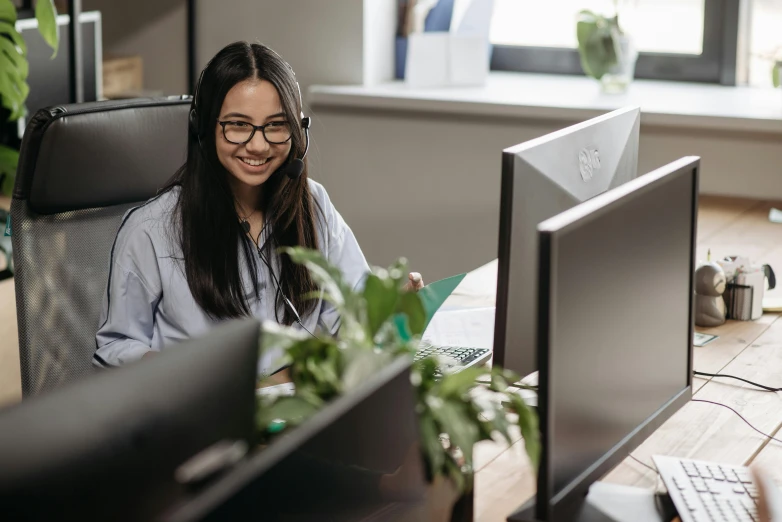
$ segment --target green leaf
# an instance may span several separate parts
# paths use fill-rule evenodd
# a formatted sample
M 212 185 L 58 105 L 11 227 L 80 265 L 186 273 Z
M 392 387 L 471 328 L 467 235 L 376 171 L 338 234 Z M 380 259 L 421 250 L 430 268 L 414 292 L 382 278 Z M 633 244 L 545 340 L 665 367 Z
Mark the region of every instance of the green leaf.
M 408 320 L 408 324 L 410 331 L 413 335 L 421 335 L 424 330 L 426 319 L 426 313 L 419 297 L 416 292 L 406 292 L 401 295 L 397 309 L 397 311 L 406 315 Z
M 781 72 L 782 66 L 782 62 L 776 62 L 772 69 L 772 83 L 775 88 L 779 88 L 782 83 Z
M 491 423 L 495 431 L 499 433 L 506 441 L 510 445 L 514 444 L 509 430 L 510 426 L 505 410 L 501 407 L 497 407 L 495 414 L 491 419 Z
M 0 0 L 0 20 L 7 21 L 11 23 L 15 23 L 17 19 L 17 13 L 16 8 L 13 3 L 9 0 Z
M 464 453 L 465 460 L 468 465 L 472 466 L 472 453 L 473 447 L 478 439 L 478 428 L 476 425 L 476 419 L 471 419 L 462 408 L 457 407 L 453 402 L 439 401 L 431 401 L 438 404 L 430 406 L 433 417 L 440 426 L 441 430 L 448 435 L 452 443 Z
M 18 151 L 9 147 L 4 145 L 0 145 L 0 175 L 3 179 L 2 184 L 0 187 L 0 192 L 10 197 L 12 194 L 15 181 L 15 175 L 17 167 L 19 155 Z
M 449 458 L 445 461 L 444 466 L 447 471 L 447 475 L 451 478 L 457 491 L 461 493 L 465 491 L 467 487 L 467 482 L 464 475 L 462 471 L 459 467 L 453 460 Z
M 298 396 L 280 398 L 273 404 L 269 406 L 258 408 L 256 416 L 256 423 L 259 430 L 263 432 L 267 430 L 274 421 L 281 420 L 290 425 L 299 425 L 317 411 L 316 407 Z
M 427 463 L 432 477 L 437 474 L 442 473 L 442 469 L 445 461 L 445 450 L 440 440 L 440 434 L 436 427 L 435 421 L 430 414 L 423 414 L 419 416 L 419 426 L 422 445 L 424 452 L 427 457 Z
M 537 414 L 516 394 L 508 394 L 514 411 L 518 416 L 518 422 L 525 444 L 525 448 L 534 469 L 537 475 L 539 465 L 541 448 L 539 427 Z
M 387 353 L 364 349 L 356 349 L 350 362 L 345 369 L 342 378 L 342 382 L 345 392 L 349 392 L 365 383 L 374 375 L 391 362 L 391 356 Z
M 590 11 L 581 11 L 577 17 L 576 32 L 578 47 L 582 68 L 588 76 L 599 79 L 612 67 L 617 63 L 617 57 L 615 37 L 616 28 L 615 23 Z
M 476 386 L 476 380 L 486 371 L 481 368 L 475 367 L 468 367 L 457 373 L 444 375 L 440 383 L 440 396 L 445 399 L 453 399 L 458 401 L 462 401 L 464 395 L 471 389 Z
M 395 311 L 399 297 L 399 292 L 396 287 L 394 280 L 389 278 L 383 279 L 374 274 L 371 274 L 367 277 L 363 294 L 366 301 L 366 306 L 369 331 L 370 337 L 374 337 L 380 328 Z
M 3 21 L 5 20 L 0 16 L 0 35 L 8 36 L 12 41 L 14 45 L 18 47 L 21 51 L 20 54 L 25 57 L 27 53 L 27 46 L 24 39 L 16 29 L 12 22 Z
M 48 45 L 54 50 L 51 58 L 55 57 L 58 49 L 59 31 L 56 21 L 56 9 L 52 0 L 37 0 L 35 10 L 35 14 L 38 21 L 39 32 Z
M 323 299 L 333 304 L 342 319 L 339 335 L 341 339 L 359 342 L 365 342 L 367 337 L 366 318 L 366 302 L 362 294 L 355 291 L 351 285 L 344 281 L 342 272 L 332 264 L 317 250 L 300 247 L 283 247 L 278 250 L 283 255 L 288 255 L 292 261 L 305 267 L 318 287 L 324 292 Z
M 0 53 L 0 71 L 5 70 L 5 73 L 0 72 L 0 101 L 11 113 L 9 116 L 9 121 L 16 121 L 23 113 L 23 105 L 22 92 L 11 69 L 10 61 L 4 53 Z M 4 39 L 0 36 L 0 40 Z
M 432 356 L 428 356 L 414 363 L 411 378 L 415 387 L 417 388 L 419 397 L 425 395 L 431 388 L 437 384 L 436 376 L 437 368 L 437 362 Z

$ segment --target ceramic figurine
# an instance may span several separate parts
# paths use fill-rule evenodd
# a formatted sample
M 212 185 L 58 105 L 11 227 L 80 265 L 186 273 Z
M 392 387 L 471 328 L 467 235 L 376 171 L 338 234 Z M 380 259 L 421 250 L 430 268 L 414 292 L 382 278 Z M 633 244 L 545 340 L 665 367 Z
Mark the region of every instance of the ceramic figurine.
M 705 327 L 712 327 L 724 324 L 726 319 L 726 306 L 722 295 L 726 287 L 726 276 L 721 266 L 713 262 L 707 262 L 698 267 L 695 272 L 695 325 Z

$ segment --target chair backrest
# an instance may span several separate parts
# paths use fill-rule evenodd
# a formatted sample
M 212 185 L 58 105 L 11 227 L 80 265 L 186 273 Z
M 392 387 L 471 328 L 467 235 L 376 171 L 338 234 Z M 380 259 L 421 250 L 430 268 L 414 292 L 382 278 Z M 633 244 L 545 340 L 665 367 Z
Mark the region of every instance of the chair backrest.
M 29 397 L 90 373 L 101 306 L 108 275 L 110 250 L 123 215 L 129 208 L 152 197 L 185 161 L 190 97 L 165 98 L 99 102 L 55 107 L 40 110 L 27 126 L 22 143 L 12 203 L 12 233 L 15 269 L 15 284 L 23 397 Z

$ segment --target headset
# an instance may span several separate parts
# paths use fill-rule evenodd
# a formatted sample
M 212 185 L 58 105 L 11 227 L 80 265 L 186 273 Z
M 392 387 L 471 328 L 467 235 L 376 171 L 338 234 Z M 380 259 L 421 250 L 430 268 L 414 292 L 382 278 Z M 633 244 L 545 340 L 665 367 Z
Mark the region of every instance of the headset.
M 288 69 L 293 75 L 297 91 L 299 104 L 302 109 L 300 113 L 301 125 L 305 134 L 305 150 L 300 158 L 294 158 L 281 167 L 278 171 L 292 180 L 298 179 L 304 171 L 304 160 L 309 148 L 309 131 L 311 119 L 303 114 L 303 101 L 300 87 L 292 67 L 276 52 L 267 47 L 268 51 L 274 54 Z M 267 267 L 285 306 L 289 308 L 299 326 L 317 340 L 317 336 L 307 329 L 294 305 L 283 291 L 280 283 L 269 261 L 263 253 L 259 243 L 254 242 L 260 258 Z M 202 71 L 196 84 L 193 96 L 193 106 L 189 114 L 189 131 L 197 138 L 199 148 L 204 154 L 198 123 L 199 114 L 197 108 L 199 91 L 205 71 L 209 68 L 211 60 Z M 248 221 L 242 221 L 240 225 L 245 233 L 249 233 L 249 225 Z M 265 225 L 259 237 L 263 235 L 265 229 Z
M 300 158 L 293 158 L 285 164 L 279 169 L 280 173 L 286 175 L 289 179 L 294 180 L 298 179 L 303 172 L 305 165 L 303 161 L 307 154 L 309 147 L 309 131 L 311 120 L 309 117 L 305 117 L 303 112 L 303 100 L 299 84 L 295 77 L 295 73 L 292 68 L 281 56 L 271 49 L 266 48 L 272 53 L 286 66 L 293 75 L 297 91 L 299 104 L 302 109 L 300 114 L 301 126 L 304 130 L 305 136 L 305 148 L 304 152 Z M 199 147 L 201 147 L 201 142 L 198 121 L 199 115 L 197 109 L 198 99 L 198 95 L 203 77 L 206 70 L 210 65 L 211 61 L 202 71 L 195 87 L 193 98 L 193 107 L 189 114 L 189 128 L 191 133 L 198 138 Z

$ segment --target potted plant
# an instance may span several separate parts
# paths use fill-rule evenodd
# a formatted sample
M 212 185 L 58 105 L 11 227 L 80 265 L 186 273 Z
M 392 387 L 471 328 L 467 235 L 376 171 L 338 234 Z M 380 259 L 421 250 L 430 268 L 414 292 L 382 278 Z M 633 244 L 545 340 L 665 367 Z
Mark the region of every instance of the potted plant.
M 611 16 L 605 16 L 590 10 L 583 10 L 578 13 L 576 28 L 579 54 L 582 68 L 587 75 L 600 81 L 602 90 L 607 93 L 624 93 L 633 80 L 638 53 L 631 36 L 624 30 L 619 21 L 620 5 L 619 0 L 614 0 L 614 9 Z
M 16 29 L 17 11 L 11 0 L 0 0 L 0 43 L 2 47 L 0 54 L 0 105 L 0 123 L 6 129 L 12 128 L 7 123 L 13 122 L 25 115 L 25 102 L 29 92 L 29 87 L 26 81 L 28 74 L 27 49 L 24 39 Z M 35 15 L 38 22 L 38 29 L 43 38 L 56 54 L 58 46 L 58 34 L 56 20 L 56 9 L 52 0 L 36 0 Z M 4 135 L 0 147 L 0 193 L 10 196 L 13 188 L 19 152 L 15 147 L 8 145 L 9 137 Z M 15 126 L 11 132 L 16 133 Z
M 779 88 L 782 84 L 782 45 L 767 52 L 752 53 L 750 56 L 768 64 L 770 68 L 769 70 L 771 82 L 774 88 Z
M 289 397 L 267 397 L 259 399 L 257 426 L 263 441 L 270 442 L 286 430 L 300 424 L 332 399 L 357 387 L 380 368 L 403 354 L 413 357 L 426 321 L 424 306 L 417 293 L 402 290 L 407 270 L 403 259 L 386 269 L 374 268 L 361 291 L 356 291 L 344 282 L 338 269 L 329 264 L 319 252 L 300 248 L 283 249 L 295 262 L 305 265 L 328 299 L 340 311 L 341 323 L 338 337 L 323 336 L 316 339 L 295 329 L 271 323 L 264 323 L 264 347 L 274 346 L 283 348 L 296 394 Z M 504 438 L 510 445 L 513 441 L 510 428 L 514 423 L 520 428 L 528 454 L 536 470 L 540 451 L 537 415 L 513 389 L 525 387 L 517 375 L 497 367 L 487 370 L 468 368 L 458 373 L 437 374 L 437 361 L 430 357 L 413 363 L 410 383 L 415 389 L 423 459 L 430 488 L 430 506 L 448 504 L 444 520 L 472 520 L 473 448 L 478 441 Z

